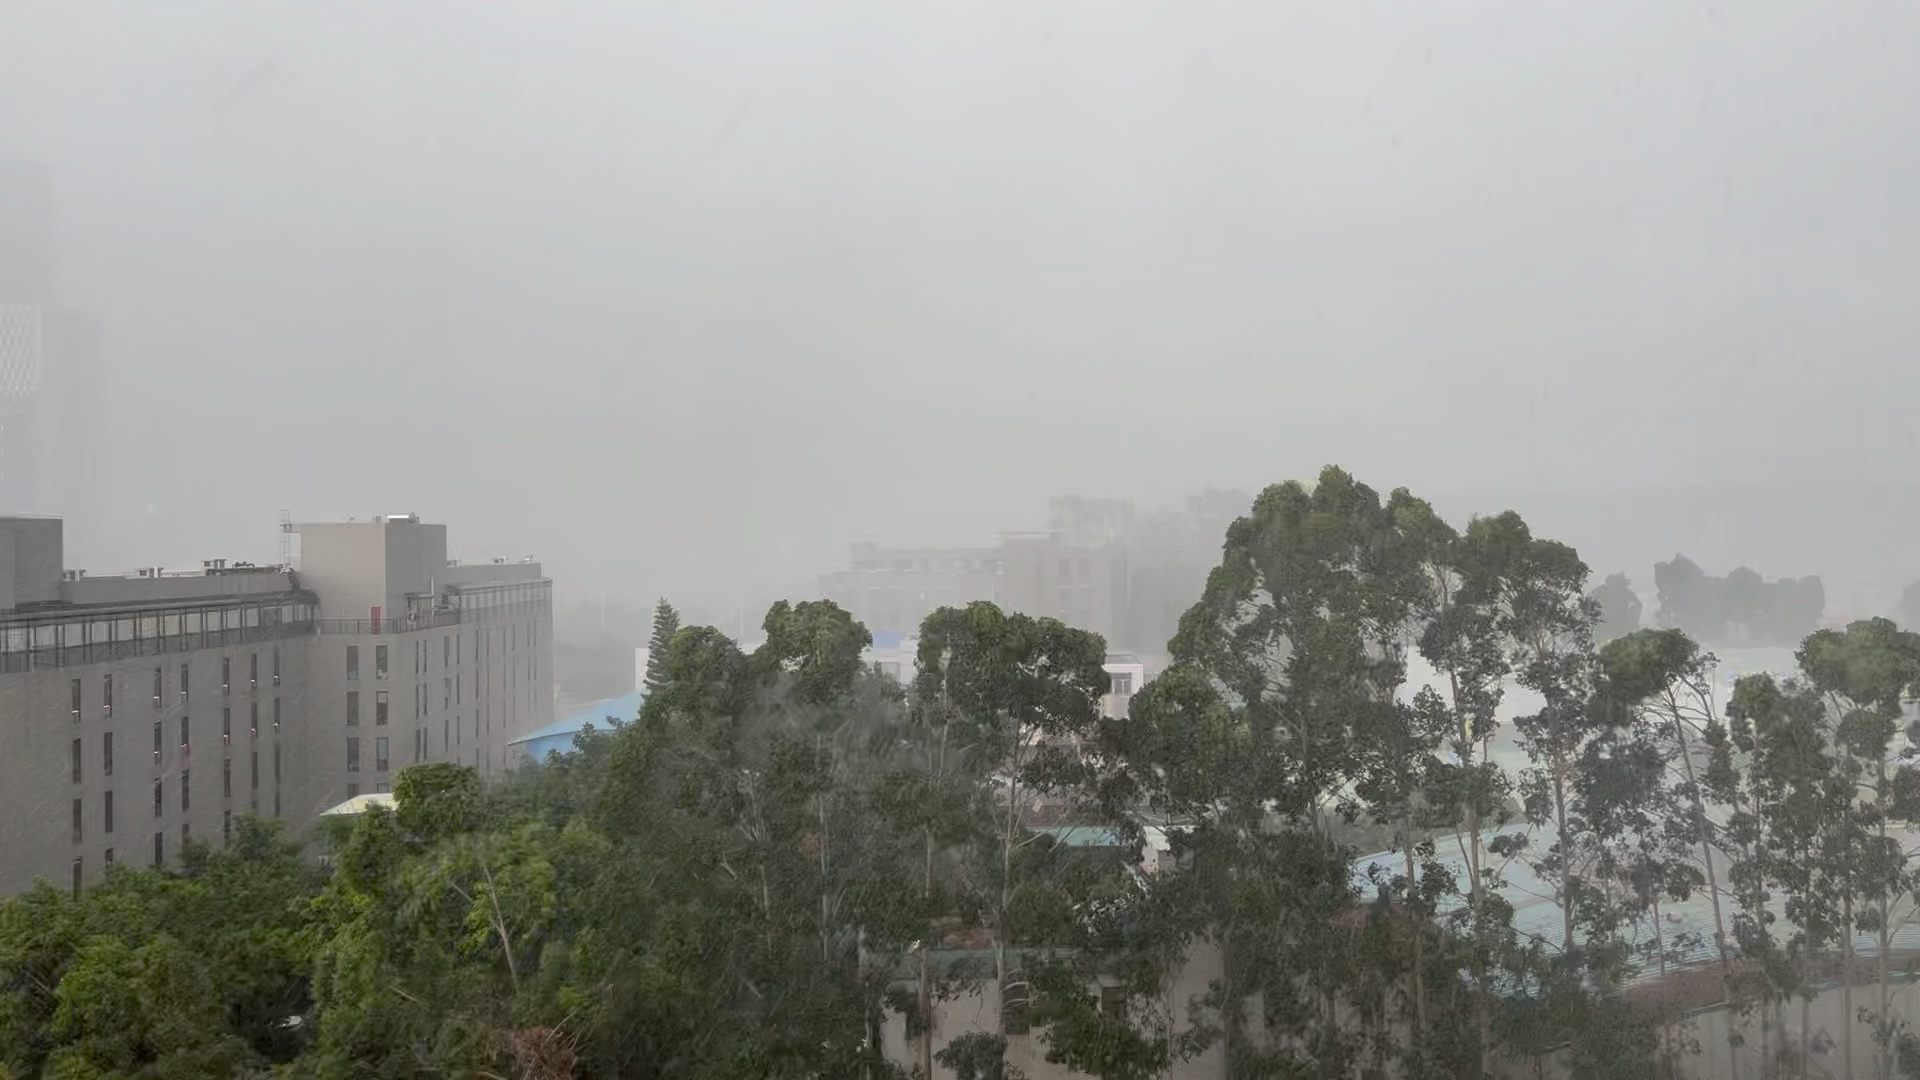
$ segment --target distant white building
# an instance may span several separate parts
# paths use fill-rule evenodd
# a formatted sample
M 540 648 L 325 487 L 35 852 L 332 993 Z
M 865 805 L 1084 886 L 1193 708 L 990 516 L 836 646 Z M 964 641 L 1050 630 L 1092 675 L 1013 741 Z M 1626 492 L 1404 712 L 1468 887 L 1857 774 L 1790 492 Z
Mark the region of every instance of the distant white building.
M 1108 655 L 1104 667 L 1109 679 L 1109 690 L 1103 699 L 1103 708 L 1106 715 L 1118 719 L 1128 718 L 1131 698 L 1147 683 L 1147 673 L 1145 664 L 1131 654 L 1117 653 Z

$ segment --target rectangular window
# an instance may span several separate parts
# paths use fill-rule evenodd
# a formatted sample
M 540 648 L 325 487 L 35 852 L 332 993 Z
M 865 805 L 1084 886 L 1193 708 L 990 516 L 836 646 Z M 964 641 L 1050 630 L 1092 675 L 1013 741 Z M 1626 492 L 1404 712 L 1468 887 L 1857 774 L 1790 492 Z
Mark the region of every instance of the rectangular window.
M 375 671 L 377 680 L 384 680 L 388 678 L 389 666 L 389 647 L 385 644 L 375 644 Z
M 230 746 L 231 740 L 231 708 L 227 706 L 222 706 L 222 730 L 223 746 Z
M 276 734 L 280 731 L 282 715 L 282 703 L 280 698 L 276 697 L 272 703 L 272 718 L 273 730 Z
M 189 718 L 184 716 L 180 719 L 180 746 L 183 752 L 187 751 L 190 747 L 190 731 Z
M 346 785 L 347 799 L 357 798 L 360 793 L 360 789 L 358 783 L 350 783 Z
M 349 681 L 359 681 L 359 646 L 350 644 L 346 648 L 346 662 L 347 672 L 346 676 Z
M 281 768 L 281 747 L 276 743 L 273 748 L 273 777 L 276 789 L 281 782 L 282 771 Z
M 249 707 L 250 737 L 257 739 L 259 723 L 259 701 L 251 701 Z
M 75 797 L 71 802 L 71 830 L 73 843 L 78 844 L 83 840 L 83 800 Z
M 450 726 L 450 714 L 443 716 L 443 753 L 449 740 Z
M 259 680 L 259 654 L 255 652 L 250 654 L 250 689 L 257 689 Z
M 70 763 L 71 781 L 79 784 L 82 780 L 82 760 L 83 756 L 82 739 L 74 738 L 71 743 Z
M 222 691 L 223 695 L 230 694 L 231 686 L 231 657 L 222 657 Z
M 223 841 L 231 842 L 232 824 L 232 810 L 223 810 L 222 824 L 223 832 Z
M 113 776 L 113 732 L 103 732 L 103 776 Z
M 272 654 L 272 682 L 275 687 L 280 686 L 282 673 L 281 666 L 281 653 L 279 648 L 275 647 Z
M 156 768 L 160 766 L 162 760 L 163 744 L 163 722 L 156 719 L 153 723 L 153 745 L 152 749 L 153 763 Z
M 153 817 L 158 818 L 163 816 L 164 799 L 163 782 L 162 778 L 155 778 L 153 782 L 152 796 L 153 808 Z
M 384 782 L 377 782 L 375 786 L 375 794 L 386 794 L 390 793 L 390 783 Z
M 152 691 L 153 703 L 156 708 L 160 707 L 164 693 L 164 667 L 156 667 L 153 671 L 153 684 Z
M 114 865 L 114 849 L 110 847 L 105 849 L 103 861 L 105 867 L 110 867 Z
M 443 668 L 451 666 L 451 662 L 452 648 L 451 644 L 452 640 L 451 636 L 443 636 Z
M 190 770 L 182 769 L 180 778 L 181 808 L 183 812 L 190 810 L 191 805 L 190 788 Z
M 183 702 L 189 700 L 189 677 L 190 665 L 182 663 L 179 669 L 179 697 Z
M 102 677 L 102 693 L 103 715 L 111 718 L 113 710 L 113 677 L 110 673 Z
M 376 737 L 376 771 L 383 773 L 389 771 L 389 739 L 385 737 Z
M 75 722 L 80 721 L 82 709 L 82 683 L 80 679 L 72 679 L 70 683 L 70 697 L 71 719 Z
M 223 797 L 231 799 L 232 795 L 232 759 L 224 759 L 223 764 Z
M 250 767 L 249 772 L 250 790 L 257 791 L 259 787 L 259 774 L 258 751 L 254 750 L 250 752 Z
M 360 772 L 360 741 L 358 737 L 348 736 L 347 741 L 346 752 L 347 762 L 347 772 Z
M 389 721 L 389 691 L 379 689 L 376 693 L 375 708 L 375 726 L 386 726 Z
M 71 893 L 76 897 L 81 895 L 83 887 L 83 862 L 81 858 L 76 858 L 72 861 L 71 870 Z
M 346 722 L 348 726 L 359 726 L 360 720 L 360 691 L 347 691 L 347 713 Z
M 103 831 L 107 834 L 111 834 L 115 829 L 114 798 L 113 790 L 109 790 L 104 793 L 103 804 Z
M 154 867 L 160 867 L 164 861 L 164 836 L 162 832 L 157 831 L 153 834 L 152 857 Z

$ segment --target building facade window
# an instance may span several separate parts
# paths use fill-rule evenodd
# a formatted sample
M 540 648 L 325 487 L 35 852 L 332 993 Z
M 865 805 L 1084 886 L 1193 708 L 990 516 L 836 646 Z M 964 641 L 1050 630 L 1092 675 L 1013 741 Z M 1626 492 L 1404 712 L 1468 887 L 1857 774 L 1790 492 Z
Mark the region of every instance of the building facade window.
M 389 646 L 385 644 L 375 644 L 375 676 L 377 680 L 384 680 L 388 678 L 389 668 Z
M 156 666 L 153 671 L 152 697 L 155 708 L 160 708 L 164 694 L 164 668 Z
M 259 726 L 259 701 L 251 701 L 249 705 L 250 738 L 257 739 Z
M 80 896 L 83 890 L 83 860 L 79 858 L 74 858 L 71 865 L 71 892 L 76 897 Z
M 232 759 L 223 759 L 223 797 L 232 798 Z
M 190 686 L 189 681 L 190 665 L 184 663 L 179 666 L 179 697 L 184 702 L 190 700 Z
M 222 657 L 221 665 L 222 683 L 222 695 L 230 694 L 231 686 L 231 657 Z
M 103 732 L 102 748 L 103 752 L 103 776 L 113 776 L 113 732 Z
M 347 706 L 346 725 L 356 727 L 360 725 L 360 691 L 347 691 Z
M 259 787 L 259 773 L 258 750 L 250 751 L 249 770 L 250 790 L 257 791 Z
M 384 773 L 389 771 L 389 739 L 383 736 L 376 738 L 376 771 Z
M 70 682 L 70 708 L 72 721 L 77 723 L 81 719 L 82 707 L 82 680 L 73 678 Z
M 111 789 L 103 793 L 103 831 L 107 834 L 112 834 L 115 828 L 114 793 Z
M 222 732 L 223 746 L 230 746 L 231 740 L 231 727 L 232 723 L 230 706 L 222 706 Z
M 83 840 L 83 800 L 77 797 L 71 800 L 71 826 L 72 842 L 78 844 Z
M 350 681 L 359 681 L 359 645 L 346 645 L 346 678 Z
M 282 670 L 281 665 L 282 661 L 280 649 L 276 646 L 272 653 L 272 684 L 276 687 L 281 685 Z
M 386 726 L 389 722 L 389 692 L 385 690 L 377 690 L 375 701 L 375 726 Z
M 223 841 L 230 842 L 232 830 L 232 810 L 223 810 L 222 823 Z
M 280 698 L 277 697 L 272 700 L 272 720 L 273 730 L 277 735 L 280 730 L 282 715 L 282 703 Z
M 356 773 L 360 771 L 360 739 L 355 736 L 349 736 L 346 741 L 347 772 Z
M 188 717 L 183 716 L 180 721 L 180 733 L 179 742 L 181 750 L 184 752 L 190 749 L 190 726 Z
M 250 654 L 250 666 L 249 673 L 250 689 L 257 689 L 259 681 L 259 654 L 255 652 Z
M 182 769 L 180 777 L 181 808 L 183 812 L 190 810 L 191 806 L 190 783 L 190 770 Z
M 157 769 L 161 764 L 163 749 L 163 722 L 156 719 L 153 723 L 153 744 L 152 748 L 153 764 Z
M 153 816 L 158 819 L 164 815 L 164 791 L 162 778 L 154 778 L 152 790 Z
M 113 677 L 110 673 L 102 677 L 102 711 L 103 715 L 110 718 L 113 712 Z
M 71 740 L 70 762 L 71 782 L 79 784 L 82 780 L 83 770 L 82 761 L 83 755 L 82 740 L 77 737 Z

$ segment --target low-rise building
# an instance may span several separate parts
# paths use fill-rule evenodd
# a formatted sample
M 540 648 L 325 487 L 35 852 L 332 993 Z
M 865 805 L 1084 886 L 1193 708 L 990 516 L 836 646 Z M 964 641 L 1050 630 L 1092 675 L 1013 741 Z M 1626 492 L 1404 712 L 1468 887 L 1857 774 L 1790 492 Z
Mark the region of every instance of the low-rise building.
M 0 832 L 0 891 L 17 891 L 39 876 L 79 886 L 116 860 L 163 863 L 190 837 L 220 843 L 238 813 L 280 818 L 298 831 L 328 809 L 362 794 L 386 793 L 398 768 L 417 762 L 461 762 L 488 772 L 505 767 L 508 742 L 551 721 L 551 584 L 531 560 L 464 566 L 447 559 L 446 528 L 406 515 L 369 521 L 287 526 L 301 547 L 298 568 L 211 561 L 188 573 L 149 567 L 130 575 L 100 576 L 63 568 L 63 523 L 58 519 L 0 518 L 0 714 L 8 750 L 0 756 L 0 802 L 13 826 Z

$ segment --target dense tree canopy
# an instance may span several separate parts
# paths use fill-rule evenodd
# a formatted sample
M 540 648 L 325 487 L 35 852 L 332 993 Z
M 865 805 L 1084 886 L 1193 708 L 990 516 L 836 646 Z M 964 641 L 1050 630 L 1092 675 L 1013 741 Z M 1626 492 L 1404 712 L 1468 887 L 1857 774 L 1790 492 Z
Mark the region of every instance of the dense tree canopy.
M 1891 994 L 1893 929 L 1914 915 L 1920 884 L 1901 839 L 1920 813 L 1920 777 L 1905 711 L 1920 679 L 1920 638 L 1882 619 L 1804 637 L 1794 672 L 1745 678 L 1723 703 L 1714 658 L 1685 627 L 1639 628 L 1618 574 L 1593 592 L 1578 554 L 1509 513 L 1454 525 L 1405 489 L 1384 495 L 1332 467 L 1312 482 L 1271 486 L 1226 530 L 1220 562 L 1180 621 L 1169 667 L 1138 692 L 1124 721 L 1102 715 L 1107 642 L 1087 631 L 980 603 L 929 615 L 907 685 L 865 665 L 868 630 L 830 602 L 776 603 L 751 654 L 711 626 L 678 626 L 665 604 L 640 714 L 489 785 L 461 765 L 414 765 L 398 774 L 395 807 L 317 826 L 301 850 L 270 824 L 245 818 L 221 851 L 189 844 L 177 867 L 120 870 L 78 895 L 46 885 L 0 902 L 0 1078 L 425 1077 L 889 1080 L 918 1073 L 1006 1079 L 1043 1066 L 1114 1080 L 1168 1077 L 1200 1055 L 1232 1077 L 1650 1078 L 1676 1075 L 1692 1046 L 1676 1010 L 1724 1001 L 1736 1017 L 1724 1054 L 1805 1072 L 1815 1043 L 1806 1005 L 1836 966 L 1861 973 L 1839 991 L 1862 1040 L 1829 1030 L 1846 1074 L 1890 1078 L 1920 1047 Z M 1686 963 L 1673 909 L 1703 900 L 1710 913 L 1711 991 L 1663 1006 L 1635 988 Z M 1726 625 L 1767 623 L 1736 572 L 1710 608 Z M 1704 574 L 1664 567 L 1663 612 L 1698 612 Z M 1535 896 L 1508 887 L 1524 871 Z

